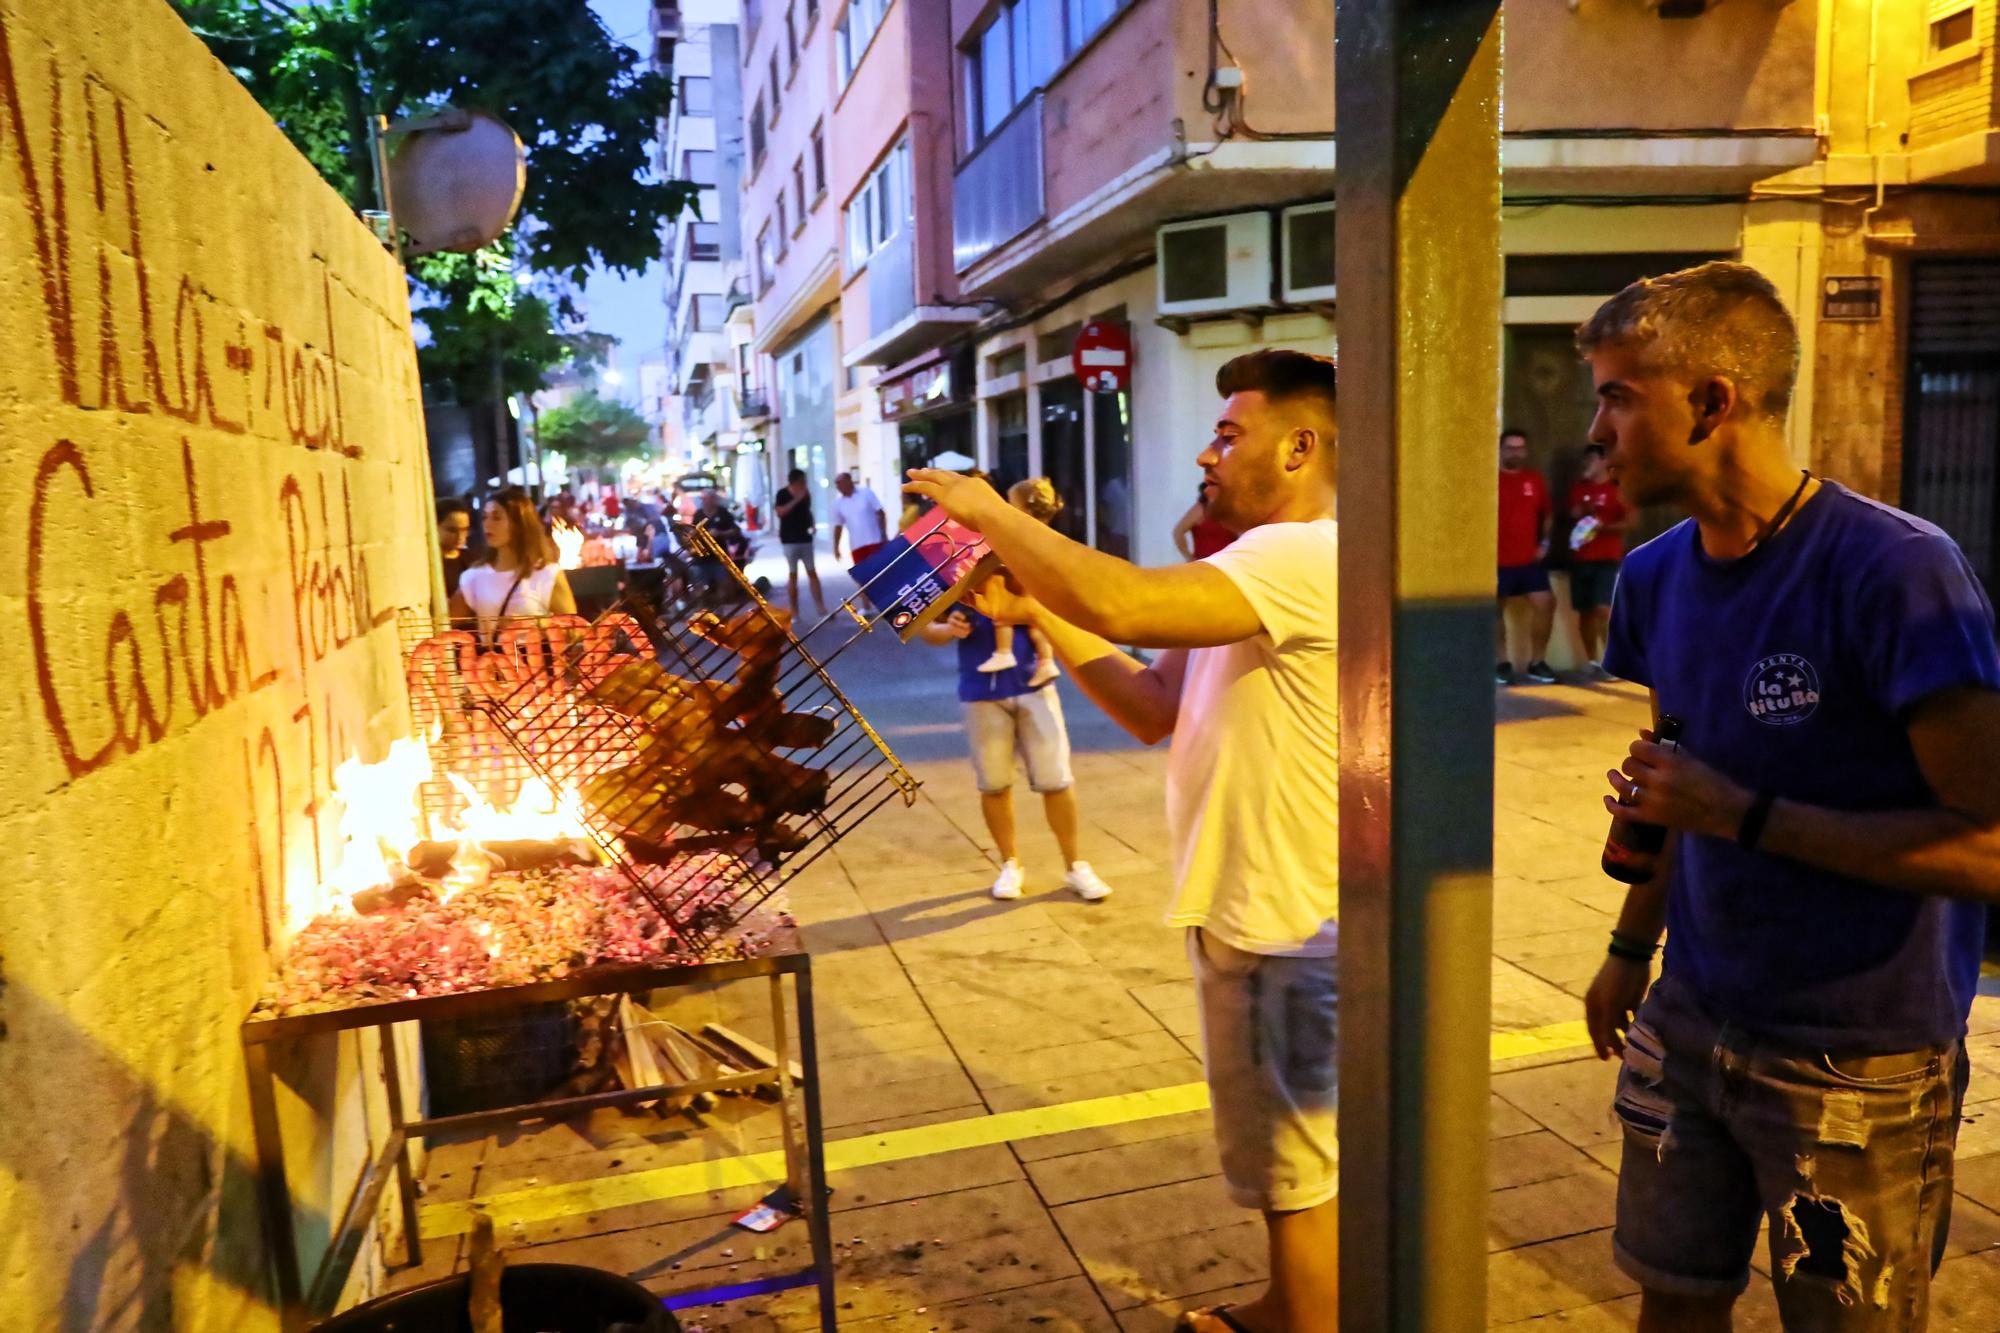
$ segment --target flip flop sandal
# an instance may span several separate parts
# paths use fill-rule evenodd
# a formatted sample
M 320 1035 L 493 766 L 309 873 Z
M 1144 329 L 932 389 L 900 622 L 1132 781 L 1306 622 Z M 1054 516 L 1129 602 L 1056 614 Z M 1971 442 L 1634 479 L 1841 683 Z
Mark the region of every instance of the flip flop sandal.
M 1203 1310 L 1184 1312 L 1175 1328 L 1182 1330 L 1191 1330 L 1195 1328 L 1194 1319 L 1198 1316 L 1218 1320 L 1234 1333 L 1253 1333 L 1249 1328 L 1230 1314 L 1231 1306 L 1221 1305 Z

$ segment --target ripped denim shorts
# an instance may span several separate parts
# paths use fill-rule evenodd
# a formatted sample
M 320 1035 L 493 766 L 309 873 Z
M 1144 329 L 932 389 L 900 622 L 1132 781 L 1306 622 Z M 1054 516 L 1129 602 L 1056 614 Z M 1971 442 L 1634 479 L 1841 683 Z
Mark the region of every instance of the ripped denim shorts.
M 1951 1206 L 1953 1155 L 1968 1071 L 1963 1044 L 1894 1054 L 1850 1055 L 1785 1047 L 1711 1019 L 1679 983 L 1664 977 L 1647 994 L 1628 1035 L 1614 1106 L 1624 1132 L 1613 1249 L 1620 1268 L 1648 1289 L 1672 1295 L 1731 1297 L 1745 1289 L 1760 1222 L 1769 1217 L 1770 1268 L 1786 1329 L 1910 1333 L 1927 1327 L 1931 1276 L 1943 1254 Z

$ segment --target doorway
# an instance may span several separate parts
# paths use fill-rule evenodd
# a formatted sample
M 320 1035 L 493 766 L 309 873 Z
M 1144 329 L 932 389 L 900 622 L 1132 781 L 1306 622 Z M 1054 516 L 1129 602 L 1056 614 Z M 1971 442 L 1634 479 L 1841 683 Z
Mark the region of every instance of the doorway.
M 1996 510 L 2000 510 L 2000 258 L 1920 260 L 1911 265 L 1901 507 L 1938 525 L 1957 542 L 1990 593 L 2000 586 L 2000 550 L 1996 550 Z

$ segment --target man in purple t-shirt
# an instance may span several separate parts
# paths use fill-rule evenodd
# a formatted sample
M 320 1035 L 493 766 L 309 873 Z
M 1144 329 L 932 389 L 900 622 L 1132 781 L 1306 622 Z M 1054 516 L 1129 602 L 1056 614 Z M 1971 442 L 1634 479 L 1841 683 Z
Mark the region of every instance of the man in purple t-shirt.
M 1070 745 L 1059 696 L 1053 682 L 1031 687 L 1032 662 L 988 673 L 979 668 L 995 650 L 994 622 L 976 610 L 961 605 L 918 632 L 922 639 L 937 646 L 956 643 L 960 698 L 983 818 L 1002 863 L 990 894 L 1001 901 L 1021 898 L 1026 876 L 1018 858 L 1013 788 L 1017 756 L 1025 768 L 1031 789 L 1042 796 L 1045 814 L 1066 866 L 1062 885 L 1088 902 L 1101 900 L 1113 891 L 1080 856 L 1079 817 L 1070 762 Z
M 1592 432 L 1626 504 L 1674 504 L 1689 519 L 1627 557 L 1613 607 L 1605 668 L 1651 689 L 1655 716 L 1681 720 L 1678 745 L 1644 731 L 1610 781 L 1610 814 L 1674 831 L 1651 880 L 1630 889 L 1585 1013 L 1599 1056 L 1622 1056 L 1615 1108 L 1625 1132 L 1613 1249 L 1619 1266 L 1642 1285 L 1641 1331 L 1726 1331 L 1766 1217 L 1776 1301 L 1786 1330 L 1921 1330 L 1950 1215 L 1953 1146 L 1968 1073 L 1963 1037 L 1978 970 L 1984 908 L 2000 893 L 2000 672 L 1992 609 L 1962 553 L 1937 527 L 1800 470 L 1786 448 L 1785 423 L 1800 350 L 1795 325 L 1770 282 L 1744 264 L 1713 263 L 1628 286 L 1578 331 L 1600 401 Z M 1664 927 L 1668 944 L 1659 981 L 1647 990 L 1651 958 Z

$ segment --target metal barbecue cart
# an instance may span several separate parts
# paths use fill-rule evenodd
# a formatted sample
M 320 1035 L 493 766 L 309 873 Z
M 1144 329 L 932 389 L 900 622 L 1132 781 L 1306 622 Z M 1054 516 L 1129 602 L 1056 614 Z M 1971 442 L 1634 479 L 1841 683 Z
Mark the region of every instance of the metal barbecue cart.
M 702 528 L 681 529 L 681 540 L 723 569 L 742 594 L 734 615 L 625 599 L 596 619 L 543 617 L 478 641 L 416 617 L 403 627 L 414 721 L 432 734 L 438 771 L 422 790 L 426 808 L 455 800 L 445 765 L 481 770 L 505 764 L 581 794 L 601 859 L 625 872 L 689 951 L 669 962 L 589 966 L 555 980 L 389 999 L 299 1014 L 253 1013 L 240 1030 L 250 1091 L 258 1192 L 285 1333 L 300 1333 L 332 1313 L 392 1178 L 406 1240 L 405 1265 L 420 1263 L 423 1243 L 409 1144 L 435 1136 L 711 1092 L 776 1087 L 791 1200 L 810 1230 L 811 1264 L 758 1288 L 816 1287 L 823 1333 L 834 1333 L 835 1310 L 810 957 L 787 927 L 750 952 L 739 947 L 744 921 L 854 826 L 892 799 L 913 804 L 918 784 L 828 674 L 827 662 L 883 622 L 908 623 L 898 600 L 912 583 L 936 578 L 915 543 L 873 574 L 857 596 L 799 635 Z M 394 1023 L 460 1019 L 555 1002 L 759 978 L 767 978 L 776 1051 L 771 1065 L 702 1079 L 543 1100 L 468 1113 L 407 1119 Z M 369 1028 L 377 1030 L 391 1126 L 385 1144 L 359 1173 L 316 1273 L 303 1273 L 276 1099 L 274 1060 L 288 1044 Z M 669 1294 L 673 1306 L 738 1295 L 725 1287 Z M 797 1017 L 798 1050 L 792 1053 L 787 1009 Z M 700 866 L 701 875 L 677 876 L 676 866 Z

